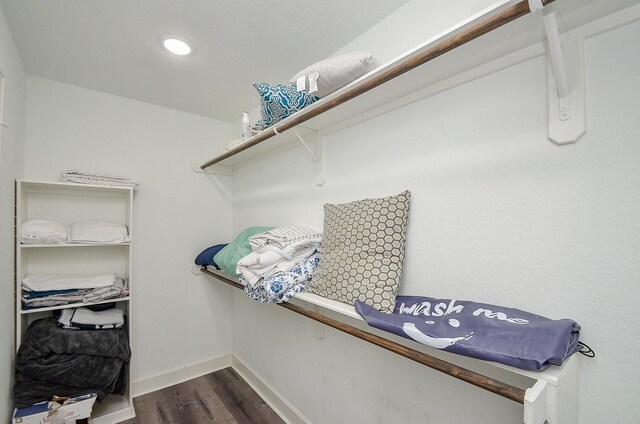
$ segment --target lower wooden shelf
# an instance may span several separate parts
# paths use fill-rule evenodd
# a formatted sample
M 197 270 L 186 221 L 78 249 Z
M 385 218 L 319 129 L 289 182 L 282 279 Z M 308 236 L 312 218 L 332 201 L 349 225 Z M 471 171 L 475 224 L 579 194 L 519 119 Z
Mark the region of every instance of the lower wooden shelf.
M 297 293 L 292 301 L 278 305 L 390 351 L 441 372 L 522 404 L 524 424 L 578 424 L 578 365 L 579 357 L 575 354 L 566 359 L 562 366 L 552 366 L 541 372 L 527 371 L 497 363 L 465 357 L 418 344 L 389 333 L 369 327 L 355 310 L 353 306 L 308 293 Z M 211 267 L 202 267 L 201 272 L 239 289 L 244 289 L 237 279 Z M 510 382 L 499 381 L 494 375 Z M 475 370 L 481 370 L 483 374 Z

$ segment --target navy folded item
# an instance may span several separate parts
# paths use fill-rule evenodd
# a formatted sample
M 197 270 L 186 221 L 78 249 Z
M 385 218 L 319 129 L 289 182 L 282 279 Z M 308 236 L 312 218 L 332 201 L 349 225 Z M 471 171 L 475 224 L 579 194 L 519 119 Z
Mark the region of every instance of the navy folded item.
M 564 359 L 579 350 L 578 346 L 580 327 L 575 321 L 568 319 L 554 320 L 516 309 L 468 301 L 411 296 L 398 296 L 393 314 L 385 314 L 358 300 L 354 303 L 356 310 L 370 326 L 378 328 L 432 347 L 474 358 L 498 362 L 525 370 L 540 371 L 551 365 L 561 365 Z
M 195 260 L 195 264 L 202 266 L 210 265 L 214 267 L 219 270 L 221 268 L 214 262 L 214 256 L 222 249 L 228 245 L 226 244 L 218 244 L 213 246 L 209 247 L 198 254 Z
M 22 295 L 24 298 L 28 299 L 44 297 L 59 295 L 63 294 L 67 294 L 79 292 L 80 289 L 62 289 L 60 290 L 55 290 L 33 291 L 23 290 Z

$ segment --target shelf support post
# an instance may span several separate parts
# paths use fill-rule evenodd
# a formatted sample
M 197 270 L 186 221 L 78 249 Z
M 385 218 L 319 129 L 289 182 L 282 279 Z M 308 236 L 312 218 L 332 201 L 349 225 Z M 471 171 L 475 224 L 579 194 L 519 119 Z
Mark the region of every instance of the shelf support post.
M 553 5 L 548 5 L 542 9 L 547 41 L 548 133 L 549 139 L 556 144 L 563 145 L 577 142 L 586 132 L 586 113 L 584 79 L 583 41 L 581 38 L 570 41 L 566 39 L 562 42 L 559 32 L 560 28 Z
M 305 141 L 295 127 L 293 131 L 300 142 L 309 154 L 314 163 L 314 183 L 318 186 L 322 186 L 325 181 L 325 166 L 324 162 L 325 153 L 324 138 L 320 136 L 315 140 L 311 146 Z
M 577 352 L 565 360 L 559 373 L 556 378 L 547 380 L 539 379 L 533 386 L 525 391 L 524 402 L 524 424 L 578 424 L 578 416 L 579 412 L 578 399 L 579 376 L 578 367 L 579 356 Z

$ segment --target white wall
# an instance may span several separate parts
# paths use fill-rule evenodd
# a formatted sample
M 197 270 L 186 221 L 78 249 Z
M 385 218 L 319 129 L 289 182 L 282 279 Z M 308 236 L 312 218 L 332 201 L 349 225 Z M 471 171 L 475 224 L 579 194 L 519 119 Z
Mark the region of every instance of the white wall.
M 497 0 L 449 0 L 445 2 L 418 0 L 408 2 L 367 31 L 341 48 L 336 54 L 360 50 L 369 51 L 374 54 L 375 60 L 378 65 L 385 63 L 423 43 L 430 38 L 447 30 L 472 16 L 497 3 Z
M 0 420 L 8 422 L 13 411 L 11 396 L 11 383 L 13 376 L 12 365 L 14 354 L 13 300 L 12 291 L 14 278 L 13 274 L 14 248 L 14 180 L 22 175 L 24 151 L 24 135 L 25 119 L 26 75 L 3 12 L 0 7 L 0 82 L 4 76 L 4 106 L 1 118 L 10 128 L 0 128 L 0 287 L 3 287 L 3 294 L 0 298 L 0 341 L 0 381 Z
M 407 188 L 413 193 L 402 293 L 473 300 L 519 308 L 553 318 L 572 318 L 583 326 L 582 339 L 597 351 L 596 359 L 580 358 L 580 423 L 636 423 L 640 421 L 637 387 L 640 369 L 635 357 L 640 348 L 637 336 L 640 320 L 634 303 L 640 298 L 640 170 L 640 101 L 640 59 L 637 48 L 640 39 L 640 23 L 636 22 L 585 41 L 588 132 L 577 144 L 559 147 L 547 141 L 546 67 L 544 57 L 536 58 L 426 99 L 327 137 L 327 183 L 322 187 L 313 186 L 313 171 L 305 152 L 297 148 L 238 171 L 234 181 L 234 232 L 250 225 L 322 224 L 322 204 L 395 194 Z M 256 304 L 239 293 L 234 295 L 233 351 L 314 423 L 507 423 L 522 422 L 522 407 L 327 328 L 323 341 L 315 340 L 312 323 L 280 308 Z
M 30 76 L 28 77 L 26 155 L 25 178 L 57 181 L 61 171 L 71 169 L 127 176 L 141 183 L 134 199 L 133 268 L 132 286 L 133 304 L 132 322 L 133 380 L 137 381 L 230 352 L 231 344 L 228 317 L 231 313 L 228 298 L 228 289 L 212 283 L 208 278 L 191 275 L 190 267 L 197 253 L 216 242 L 228 239 L 231 234 L 230 177 L 213 177 L 192 171 L 189 164 L 206 160 L 206 152 L 214 153 L 224 148 L 231 135 L 231 126 L 226 123 L 136 101 Z

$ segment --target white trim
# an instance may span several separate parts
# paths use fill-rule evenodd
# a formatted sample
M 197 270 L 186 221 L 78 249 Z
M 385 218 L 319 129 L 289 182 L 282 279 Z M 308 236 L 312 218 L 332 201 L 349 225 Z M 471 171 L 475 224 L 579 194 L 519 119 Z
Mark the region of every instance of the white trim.
M 182 367 L 148 377 L 132 382 L 132 391 L 133 397 L 136 397 L 199 377 L 231 366 L 232 362 L 232 355 L 227 353 L 202 361 L 190 364 L 186 364 Z
M 254 390 L 287 424 L 312 424 L 312 422 L 308 419 L 298 410 L 281 394 L 262 377 L 258 374 L 237 355 L 232 354 L 232 367 Z
M 536 12 L 543 9 L 544 7 L 542 0 L 528 0 L 529 8 L 531 12 Z

